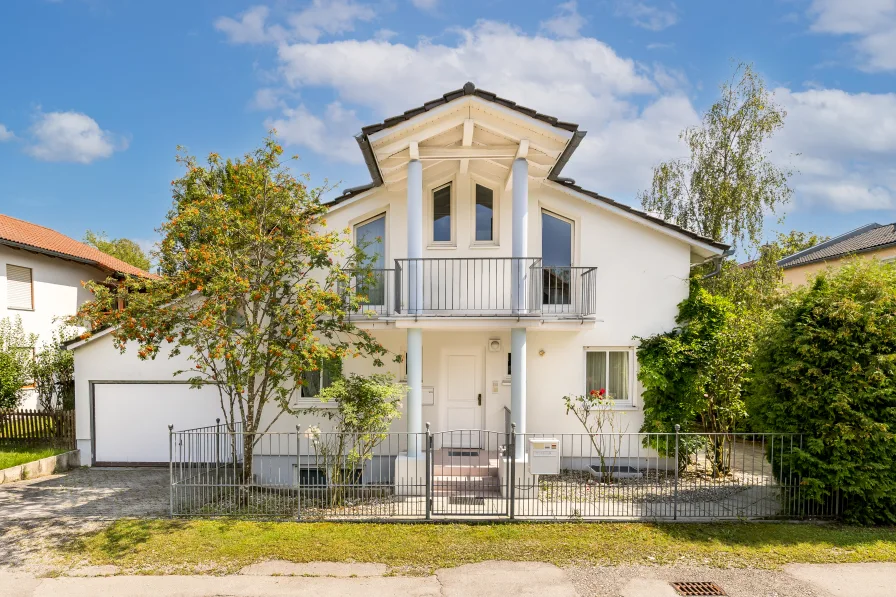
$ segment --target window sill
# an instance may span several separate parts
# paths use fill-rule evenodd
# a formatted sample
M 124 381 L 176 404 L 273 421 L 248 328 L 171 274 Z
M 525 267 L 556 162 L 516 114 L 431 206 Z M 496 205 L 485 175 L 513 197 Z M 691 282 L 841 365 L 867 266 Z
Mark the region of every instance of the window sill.
M 457 247 L 456 243 L 447 243 L 441 244 L 431 244 L 427 245 L 426 249 L 437 250 L 443 250 L 456 249 Z
M 35 310 L 33 307 L 31 308 L 16 307 L 8 306 L 7 308 L 8 310 L 23 311 L 30 312 L 34 312 Z
M 319 400 L 315 399 L 302 399 L 304 400 L 295 403 L 293 407 L 302 409 L 311 408 L 331 409 L 338 408 L 338 405 L 334 402 L 323 402 Z
M 480 242 L 478 243 L 473 243 L 469 245 L 469 248 L 474 250 L 479 249 L 497 249 L 501 247 L 498 243 L 490 242 Z

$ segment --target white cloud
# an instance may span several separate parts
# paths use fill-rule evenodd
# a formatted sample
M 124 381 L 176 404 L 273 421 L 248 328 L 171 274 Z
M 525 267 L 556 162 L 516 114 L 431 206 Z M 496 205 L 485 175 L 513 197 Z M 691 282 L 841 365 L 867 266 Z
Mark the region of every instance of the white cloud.
M 387 41 L 397 36 L 399 34 L 393 30 L 385 29 L 378 29 L 374 35 L 374 39 L 382 41 Z
M 231 43 L 244 44 L 258 44 L 271 42 L 276 40 L 281 32 L 282 28 L 269 29 L 265 24 L 270 10 L 265 6 L 253 6 L 240 15 L 239 20 L 228 17 L 221 17 L 215 21 L 214 25 L 216 29 L 225 33 Z
M 841 0 L 813 0 L 808 12 L 814 20 L 810 30 L 820 33 L 850 36 L 853 40 L 851 44 L 858 57 L 861 69 L 872 71 L 887 71 L 896 70 L 896 0 L 852 0 L 848 2 Z
M 41 113 L 31 129 L 33 141 L 25 150 L 32 156 L 41 160 L 55 162 L 73 162 L 86 164 L 98 159 L 110 157 L 114 152 L 126 149 L 128 143 L 123 138 L 100 128 L 97 122 L 86 114 L 70 111 L 60 112 Z
M 361 155 L 352 137 L 362 126 L 417 106 L 469 81 L 539 111 L 578 123 L 588 134 L 563 172 L 585 186 L 632 204 L 638 191 L 649 186 L 652 168 L 661 161 L 687 156 L 687 149 L 677 138 L 681 130 L 699 122 L 699 114 L 686 95 L 688 83 L 681 70 L 661 64 L 645 65 L 618 55 L 611 47 L 593 38 L 558 39 L 525 33 L 506 24 L 482 20 L 469 28 L 450 31 L 457 37 L 409 44 L 380 39 L 285 43 L 278 45 L 278 72 L 277 92 L 260 90 L 255 100 L 281 112 L 265 124 L 277 129 L 285 143 L 303 147 L 337 161 L 361 164 Z M 896 205 L 896 94 L 853 94 L 834 89 L 780 90 L 776 90 L 777 101 L 789 111 L 783 130 L 768 144 L 775 162 L 800 170 L 793 180 L 798 206 L 815 205 L 850 211 Z M 309 102 L 291 108 L 282 100 L 311 90 L 324 90 L 335 99 L 319 111 Z
M 357 3 L 353 0 L 314 0 L 301 11 L 288 13 L 285 17 L 288 27 L 284 27 L 278 24 L 268 25 L 267 20 L 271 13 L 267 6 L 253 6 L 239 16 L 239 20 L 228 17 L 221 17 L 215 21 L 215 28 L 225 33 L 231 43 L 249 44 L 274 43 L 299 40 L 315 43 L 324 35 L 337 35 L 353 31 L 356 21 L 372 21 L 377 15 L 371 6 Z
M 440 0 L 411 0 L 412 4 L 419 9 L 429 11 L 434 10 L 437 6 Z
M 780 88 L 775 90 L 776 99 L 789 111 L 783 129 L 769 144 L 780 163 L 790 162 L 799 172 L 792 180 L 797 200 L 808 205 L 826 205 L 842 211 L 896 207 L 896 115 L 896 93 L 885 94 L 851 93 L 834 89 L 814 89 L 798 92 Z
M 617 16 L 625 17 L 631 20 L 634 25 L 653 31 L 658 31 L 669 27 L 677 23 L 678 17 L 674 4 L 670 4 L 670 8 L 664 9 L 635 0 L 617 0 L 616 5 L 615 12 Z
M 572 0 L 558 5 L 556 13 L 554 17 L 540 23 L 540 30 L 547 33 L 563 38 L 572 38 L 579 37 L 581 28 L 585 25 L 586 19 L 577 11 L 577 4 L 575 0 Z
M 265 120 L 265 126 L 269 129 L 275 129 L 278 137 L 285 145 L 303 146 L 317 153 L 338 161 L 358 164 L 364 162 L 353 136 L 360 128 L 361 124 L 353 110 L 347 110 L 338 102 L 333 102 L 327 106 L 324 114 L 321 118 L 313 114 L 303 105 L 293 108 L 284 108 L 280 118 Z
M 3 142 L 11 140 L 15 138 L 14 132 L 10 130 L 4 125 L 0 123 L 0 142 Z
M 457 88 L 469 81 L 550 114 L 563 114 L 565 119 L 599 121 L 629 113 L 632 107 L 622 96 L 654 93 L 657 89 L 648 71 L 631 60 L 619 57 L 609 46 L 595 39 L 556 40 L 543 37 L 531 37 L 505 24 L 482 21 L 470 29 L 460 30 L 455 44 L 436 44 L 422 40 L 414 46 L 371 40 L 350 40 L 321 44 L 296 44 L 279 46 L 280 69 L 287 84 L 295 88 L 320 87 L 333 89 L 343 103 L 364 106 L 383 116 L 390 116 Z
M 265 87 L 257 90 L 250 104 L 251 108 L 264 111 L 274 109 L 280 107 L 284 107 L 283 100 L 281 99 L 282 91 L 274 88 Z

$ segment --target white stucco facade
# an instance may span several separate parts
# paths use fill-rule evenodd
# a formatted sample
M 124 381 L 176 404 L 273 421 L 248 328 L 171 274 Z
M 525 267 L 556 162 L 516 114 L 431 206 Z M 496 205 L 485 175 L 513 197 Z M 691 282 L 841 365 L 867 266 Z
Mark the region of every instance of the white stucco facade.
M 355 241 L 360 227 L 376 220 L 381 242 L 378 262 L 385 292 L 374 316 L 355 319 L 393 353 L 406 356 L 405 364 L 387 363 L 384 368 L 409 385 L 396 431 L 421 432 L 427 422 L 435 432 L 469 428 L 504 432 L 508 410 L 519 431 L 531 433 L 581 433 L 579 421 L 565 413 L 562 396 L 586 394 L 586 354 L 614 354 L 619 427 L 637 433 L 642 421 L 641 389 L 637 381 L 637 340 L 673 328 L 678 305 L 687 295 L 691 265 L 722 254 L 723 247 L 551 177 L 575 137 L 571 130 L 471 97 L 450 102 L 404 122 L 365 134 L 368 163 L 379 184 L 334 201 L 327 218 L 328 229 L 349 231 Z M 198 400 L 179 412 L 178 400 L 157 400 L 165 415 L 135 416 L 127 410 L 151 408 L 153 392 L 165 394 L 176 370 L 189 368 L 184 357 L 139 361 L 133 348 L 119 355 L 108 333 L 74 347 L 76 368 L 77 432 L 83 463 L 95 460 L 92 450 L 104 440 L 98 427 L 112 428 L 115 418 L 97 414 L 99 393 L 106 408 L 118 408 L 121 424 L 153 424 L 153 432 L 134 441 L 157 442 L 141 453 L 157 453 L 168 436 L 164 418 L 176 427 L 195 426 Z M 544 213 L 562 223 L 570 238 L 559 264 L 543 224 Z M 524 305 L 510 304 L 512 271 L 494 273 L 494 268 L 525 262 Z M 205 393 L 208 425 L 222 415 L 209 387 L 189 392 Z M 372 363 L 354 358 L 343 363 L 344 373 L 375 373 Z M 319 421 L 281 416 L 273 429 L 287 431 Z M 559 300 L 544 288 L 559 279 L 567 296 Z M 141 450 L 121 450 L 122 461 L 140 457 Z M 490 231 L 476 224 L 485 215 L 492 219 Z M 155 385 L 156 390 L 136 389 L 127 384 Z M 525 346 L 515 359 L 510 347 Z M 602 379 L 609 379 L 609 355 Z
M 51 341 L 53 332 L 59 327 L 63 319 L 76 313 L 80 305 L 92 298 L 91 293 L 83 287 L 83 282 L 90 280 L 104 280 L 108 275 L 94 267 L 60 258 L 0 245 L 0 316 L 14 320 L 19 317 L 27 334 L 36 334 L 38 347 Z M 31 308 L 17 308 L 10 304 L 8 293 L 7 265 L 30 269 L 32 302 Z M 36 408 L 36 398 L 33 392 L 27 392 L 20 408 Z

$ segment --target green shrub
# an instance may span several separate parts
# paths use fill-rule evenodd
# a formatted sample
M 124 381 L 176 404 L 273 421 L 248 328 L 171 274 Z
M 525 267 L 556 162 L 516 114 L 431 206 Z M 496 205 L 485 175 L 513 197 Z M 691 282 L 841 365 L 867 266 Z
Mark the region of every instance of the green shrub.
M 802 445 L 783 465 L 801 479 L 804 497 L 826 504 L 839 497 L 846 520 L 868 524 L 896 524 L 896 338 L 896 268 L 870 260 L 856 260 L 835 273 L 823 272 L 807 286 L 796 290 L 785 301 L 760 340 L 754 367 L 754 379 L 748 404 L 751 414 L 764 429 L 777 432 L 798 432 L 804 434 Z

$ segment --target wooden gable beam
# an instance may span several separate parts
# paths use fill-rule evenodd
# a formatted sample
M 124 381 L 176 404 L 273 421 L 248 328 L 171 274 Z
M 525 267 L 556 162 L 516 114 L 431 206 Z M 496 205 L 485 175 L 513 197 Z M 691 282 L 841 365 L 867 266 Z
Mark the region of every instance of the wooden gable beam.
M 529 145 L 529 139 L 521 139 L 516 155 L 514 156 L 514 160 L 519 159 L 525 159 L 528 157 Z M 510 189 L 513 175 L 513 167 L 509 171 L 505 180 L 504 189 L 506 191 Z
M 465 119 L 463 127 L 462 147 L 471 147 L 472 145 L 474 129 L 474 121 L 471 119 Z M 467 173 L 469 166 L 469 158 L 463 158 L 460 162 L 460 173 L 464 174 Z

